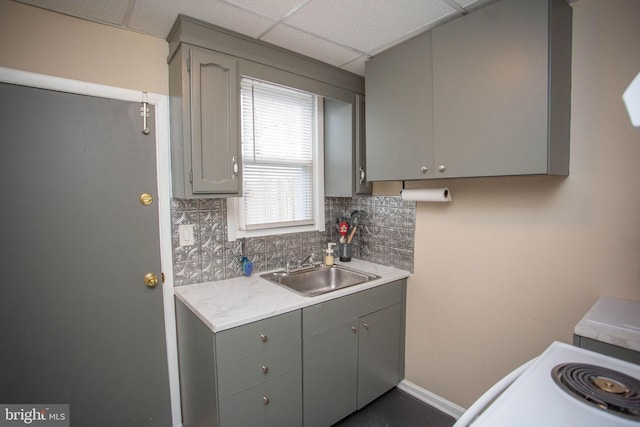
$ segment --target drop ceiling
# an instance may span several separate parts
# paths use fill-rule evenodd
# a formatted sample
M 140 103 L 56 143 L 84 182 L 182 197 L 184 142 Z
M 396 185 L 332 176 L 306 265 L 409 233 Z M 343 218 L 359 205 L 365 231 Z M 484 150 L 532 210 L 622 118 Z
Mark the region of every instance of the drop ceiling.
M 489 3 L 494 0 L 107 0 L 16 0 L 23 3 L 68 15 L 117 27 L 165 39 L 179 14 L 184 14 L 299 53 L 336 66 L 360 75 L 364 75 L 364 63 L 372 56 L 421 32 Z

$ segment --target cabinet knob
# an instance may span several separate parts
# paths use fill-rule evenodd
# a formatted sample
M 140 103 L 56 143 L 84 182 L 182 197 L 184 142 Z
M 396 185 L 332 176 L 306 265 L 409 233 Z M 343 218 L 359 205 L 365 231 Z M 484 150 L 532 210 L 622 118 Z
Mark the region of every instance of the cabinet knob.
M 426 173 L 428 171 L 428 167 L 422 166 L 424 167 L 420 167 L 422 168 L 420 169 L 422 173 Z
M 267 396 L 263 396 L 262 400 L 264 405 L 268 405 L 270 401 L 270 400 Z
M 268 336 L 266 334 L 262 334 L 261 333 L 260 338 L 262 342 L 267 342 L 268 340 Z
M 366 323 L 363 324 L 364 328 L 368 330 L 369 329 L 369 325 Z
M 266 374 L 269 372 L 269 368 L 267 366 L 263 365 L 261 367 L 263 373 Z
M 438 168 L 438 169 L 440 172 L 444 172 L 446 168 L 445 165 L 440 165 Z
M 353 327 L 352 325 L 351 329 L 355 334 L 357 331 L 357 329 L 354 325 Z
M 361 185 L 365 180 L 366 176 L 365 172 L 362 167 L 359 168 L 360 175 L 360 179 L 359 181 Z

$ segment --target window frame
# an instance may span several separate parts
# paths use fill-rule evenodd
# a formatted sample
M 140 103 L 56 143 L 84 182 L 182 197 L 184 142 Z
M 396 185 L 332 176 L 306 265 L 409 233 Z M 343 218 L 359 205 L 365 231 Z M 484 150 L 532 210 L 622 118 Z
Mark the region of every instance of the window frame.
M 246 238 L 268 236 L 282 234 L 315 231 L 325 231 L 324 197 L 324 123 L 323 96 L 313 92 L 247 75 L 241 75 L 238 84 L 240 86 L 242 78 L 257 80 L 292 89 L 305 91 L 314 95 L 316 115 L 315 120 L 315 143 L 313 149 L 313 185 L 312 206 L 313 218 L 312 223 L 301 225 L 288 225 L 284 222 L 256 227 L 244 230 L 240 229 L 241 224 L 240 217 L 243 194 L 239 197 L 227 198 L 227 241 L 234 241 L 240 238 Z M 244 170 L 244 161 L 241 157 L 242 166 Z

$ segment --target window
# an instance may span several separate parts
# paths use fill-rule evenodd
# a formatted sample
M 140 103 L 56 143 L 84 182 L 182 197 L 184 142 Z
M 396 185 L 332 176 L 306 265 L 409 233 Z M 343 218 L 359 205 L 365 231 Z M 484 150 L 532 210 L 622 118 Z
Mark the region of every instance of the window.
M 229 239 L 262 235 L 324 229 L 323 184 L 322 143 L 322 98 L 314 94 L 254 79 L 243 77 L 241 81 L 241 135 L 243 178 L 243 197 L 228 201 Z

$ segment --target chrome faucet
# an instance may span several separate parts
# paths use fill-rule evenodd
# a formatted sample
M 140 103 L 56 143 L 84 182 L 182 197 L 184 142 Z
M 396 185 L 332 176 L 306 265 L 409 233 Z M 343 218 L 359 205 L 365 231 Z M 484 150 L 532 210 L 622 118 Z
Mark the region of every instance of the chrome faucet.
M 301 267 L 308 263 L 309 264 L 313 266 L 315 263 L 314 264 L 315 255 L 313 252 L 305 257 L 299 262 L 299 266 Z
M 313 262 L 316 256 L 313 252 L 302 259 L 303 260 L 299 260 L 293 263 L 289 261 L 286 261 L 285 268 L 285 274 L 289 274 L 292 269 L 300 268 L 306 266 L 316 266 L 320 262 Z

